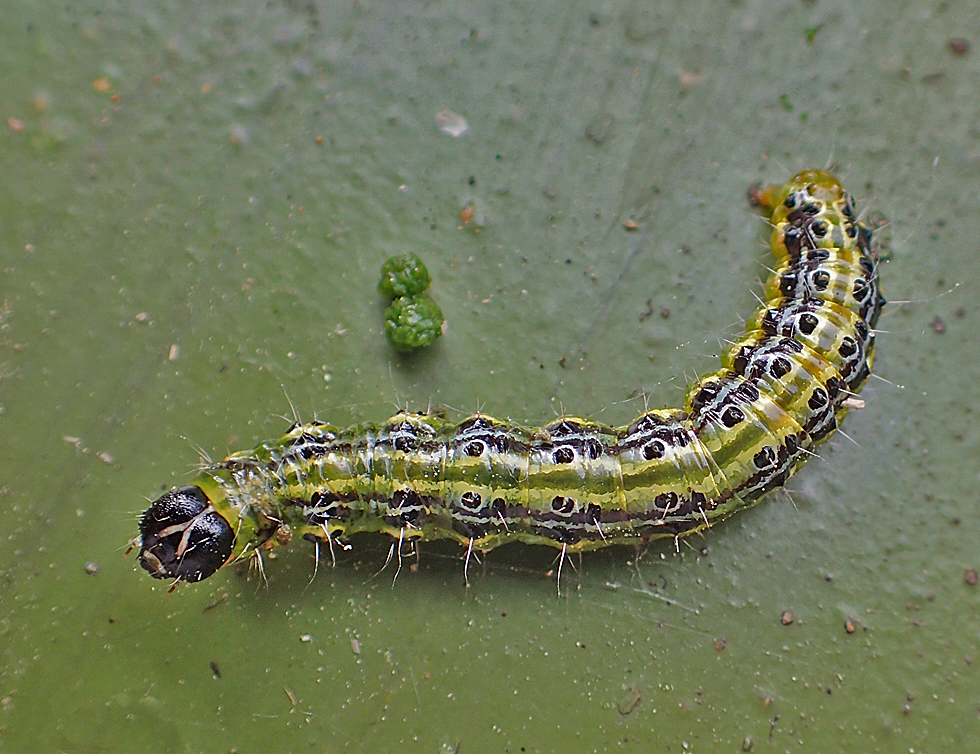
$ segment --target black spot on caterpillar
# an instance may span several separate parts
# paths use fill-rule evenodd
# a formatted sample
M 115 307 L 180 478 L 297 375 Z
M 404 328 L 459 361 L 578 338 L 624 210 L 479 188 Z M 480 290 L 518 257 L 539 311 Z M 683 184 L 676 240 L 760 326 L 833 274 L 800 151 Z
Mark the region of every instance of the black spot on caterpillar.
M 358 532 L 382 532 L 400 542 L 450 538 L 467 546 L 467 556 L 515 541 L 559 547 L 563 554 L 692 533 L 709 527 L 782 485 L 838 427 L 853 397 L 870 375 L 874 350 L 874 329 L 885 302 L 880 292 L 870 232 L 858 222 L 852 199 L 831 173 L 810 169 L 760 193 L 761 203 L 772 209 L 771 248 L 777 262 L 765 286 L 764 304 L 748 322 L 746 335 L 722 356 L 721 368 L 688 386 L 684 408 L 649 410 L 624 428 L 566 416 L 542 428 L 530 428 L 478 414 L 455 424 L 434 415 L 401 412 L 380 424 L 368 423 L 341 429 L 319 422 L 293 425 L 284 436 L 206 467 L 187 486 L 172 489 L 151 505 L 140 520 L 140 564 L 154 577 L 193 582 L 208 578 L 226 563 L 298 536 L 328 544 Z

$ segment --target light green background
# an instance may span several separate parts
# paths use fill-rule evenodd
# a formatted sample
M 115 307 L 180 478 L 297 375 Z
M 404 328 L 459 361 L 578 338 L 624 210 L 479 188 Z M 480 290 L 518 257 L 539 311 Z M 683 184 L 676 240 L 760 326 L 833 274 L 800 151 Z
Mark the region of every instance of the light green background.
M 959 752 L 980 740 L 980 588 L 964 583 L 965 569 L 978 566 L 977 257 L 980 234 L 980 49 L 955 55 L 950 38 L 980 42 L 980 15 L 964 2 L 436 2 L 9 2 L 0 16 L 0 302 L 0 752 L 179 752 Z M 541 425 L 563 410 L 621 425 L 650 405 L 680 405 L 685 383 L 716 366 L 719 349 L 739 333 L 766 273 L 765 226 L 746 205 L 746 187 L 829 164 L 883 228 L 885 314 L 867 404 L 783 492 L 694 541 L 590 554 L 566 567 L 557 598 L 551 551 L 513 546 L 488 555 L 466 591 L 456 548 L 426 545 L 416 567 L 380 573 L 388 544 L 368 536 L 313 576 L 313 548 L 302 541 L 265 564 L 268 581 L 232 568 L 170 594 L 123 555 L 147 500 L 188 477 L 201 449 L 217 457 L 284 430 L 292 409 L 339 424 L 386 417 L 397 406 L 485 412 Z M 376 281 L 382 259 L 411 249 L 425 258 L 450 329 L 432 350 L 405 360 L 386 346 Z M 470 130 L 454 139 L 435 126 L 443 107 L 466 117 Z M 459 228 L 459 210 L 473 202 L 477 227 Z

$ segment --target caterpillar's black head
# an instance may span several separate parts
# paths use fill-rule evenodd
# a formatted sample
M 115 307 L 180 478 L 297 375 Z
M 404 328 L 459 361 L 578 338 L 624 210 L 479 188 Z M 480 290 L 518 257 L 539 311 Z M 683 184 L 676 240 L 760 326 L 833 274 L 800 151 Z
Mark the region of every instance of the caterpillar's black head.
M 187 486 L 171 490 L 158 499 L 144 513 L 140 521 L 141 547 L 139 558 L 141 566 L 155 578 L 192 582 L 200 581 L 214 574 L 230 558 L 235 542 L 235 534 L 224 517 L 211 508 L 209 499 L 199 486 Z

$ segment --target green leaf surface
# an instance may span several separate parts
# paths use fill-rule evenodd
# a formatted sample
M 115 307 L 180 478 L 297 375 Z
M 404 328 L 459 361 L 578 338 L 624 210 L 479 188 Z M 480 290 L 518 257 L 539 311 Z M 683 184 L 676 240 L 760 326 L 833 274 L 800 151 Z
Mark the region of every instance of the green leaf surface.
M 977 741 L 979 593 L 963 574 L 976 567 L 978 431 L 976 240 L 980 236 L 977 54 L 949 46 L 980 37 L 979 17 L 968 3 L 726 2 L 222 2 L 41 3 L 9 2 L 0 17 L 0 270 L 0 499 L 5 535 L 0 554 L 0 751 L 490 751 L 968 751 Z M 438 544 L 398 557 L 381 538 L 363 537 L 332 553 L 298 540 L 256 570 L 228 568 L 207 581 L 168 592 L 123 555 L 147 501 L 188 476 L 198 462 L 282 433 L 295 414 L 340 425 L 388 417 L 396 407 L 487 413 L 539 426 L 564 411 L 622 425 L 651 405 L 681 405 L 683 390 L 741 331 L 767 273 L 766 227 L 744 201 L 751 184 L 781 182 L 800 168 L 828 166 L 842 177 L 867 220 L 880 221 L 886 308 L 866 404 L 783 491 L 694 541 L 594 553 L 565 563 L 559 599 L 553 551 L 514 545 L 470 564 L 464 587 L 462 551 Z M 411 252 L 423 255 L 450 328 L 434 347 L 403 358 L 386 343 L 377 272 L 386 257 Z

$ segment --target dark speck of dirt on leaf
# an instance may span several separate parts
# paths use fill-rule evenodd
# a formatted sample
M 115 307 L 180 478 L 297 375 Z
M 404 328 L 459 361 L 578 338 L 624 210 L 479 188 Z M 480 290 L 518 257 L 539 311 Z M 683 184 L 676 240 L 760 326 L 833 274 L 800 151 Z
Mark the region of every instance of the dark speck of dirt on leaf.
M 586 137 L 595 144 L 603 144 L 609 138 L 612 133 L 615 120 L 613 115 L 609 113 L 603 112 L 595 116 L 587 125 L 585 131 Z
M 951 50 L 956 56 L 964 56 L 969 52 L 970 46 L 969 41 L 963 38 L 951 38 L 948 43 Z

